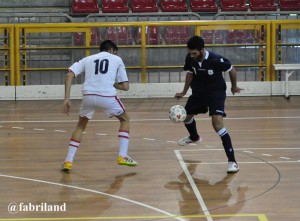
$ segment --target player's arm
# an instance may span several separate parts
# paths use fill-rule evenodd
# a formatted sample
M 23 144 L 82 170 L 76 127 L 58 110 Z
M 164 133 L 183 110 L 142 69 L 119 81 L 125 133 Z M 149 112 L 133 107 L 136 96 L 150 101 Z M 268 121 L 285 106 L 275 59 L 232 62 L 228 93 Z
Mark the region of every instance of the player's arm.
M 233 66 L 229 72 L 229 74 L 231 82 L 231 91 L 234 96 L 235 93 L 239 93 L 239 92 L 244 89 L 242 89 L 238 87 L 237 86 L 237 77 L 236 70 Z
M 65 81 L 65 95 L 64 102 L 63 111 L 65 114 L 69 114 L 71 109 L 71 105 L 70 98 L 71 89 L 72 81 L 75 76 L 75 74 L 71 71 L 70 70 L 66 76 Z
M 183 90 L 181 91 L 183 92 L 177 93 L 175 94 L 175 98 L 179 99 L 183 97 L 187 92 L 190 86 L 191 82 L 193 78 L 193 73 L 189 72 L 187 72 L 186 75 L 184 86 Z
M 114 87 L 119 90 L 128 91 L 129 89 L 129 82 L 121 82 L 119 83 L 114 83 Z

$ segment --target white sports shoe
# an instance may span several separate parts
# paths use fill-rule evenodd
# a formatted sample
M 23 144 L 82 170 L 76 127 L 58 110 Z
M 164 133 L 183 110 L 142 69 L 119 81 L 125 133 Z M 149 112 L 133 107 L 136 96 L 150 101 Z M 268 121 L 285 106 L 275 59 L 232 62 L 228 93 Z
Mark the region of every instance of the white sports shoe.
M 233 162 L 228 162 L 227 174 L 228 173 L 235 173 L 239 171 L 239 167 L 237 163 Z
M 195 141 L 192 141 L 189 136 L 182 138 L 178 141 L 178 145 L 183 146 L 187 145 L 191 143 L 196 143 L 196 144 L 202 141 L 202 137 L 200 136 L 199 135 L 199 139 Z

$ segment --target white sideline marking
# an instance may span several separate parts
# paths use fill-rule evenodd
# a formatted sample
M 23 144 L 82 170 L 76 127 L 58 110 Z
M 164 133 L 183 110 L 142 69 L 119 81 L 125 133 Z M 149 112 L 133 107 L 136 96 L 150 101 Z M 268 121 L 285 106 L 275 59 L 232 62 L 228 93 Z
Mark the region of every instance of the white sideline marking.
M 107 196 L 121 200 L 125 201 L 144 207 L 158 212 L 163 214 L 174 218 L 175 219 L 182 221 L 186 221 L 187 220 L 177 217 L 175 217 L 176 215 L 170 213 L 160 209 L 143 203 L 133 200 L 119 196 L 110 194 L 107 193 L 94 190 L 80 187 L 64 184 L 52 182 L 41 180 L 28 178 L 24 177 L 12 176 L 8 175 L 0 174 L 0 177 L 4 177 L 9 178 L 23 180 L 40 183 L 48 184 L 52 185 L 65 187 L 79 190 L 93 193 Z
M 63 133 L 68 131 L 62 130 L 54 130 L 52 131 L 58 132 L 62 132 Z
M 11 127 L 14 129 L 25 129 L 22 127 Z
M 179 151 L 180 150 L 174 150 L 174 151 L 179 162 L 191 186 L 196 197 L 201 208 L 203 212 L 206 216 L 207 221 L 213 221 L 212 217 L 210 217 L 210 214 L 200 193 L 189 171 Z
M 0 123 L 71 123 L 78 122 L 78 120 L 55 120 L 51 121 L 47 120 L 42 120 L 36 121 L 30 120 L 28 121 L 0 121 Z M 300 119 L 300 116 L 292 116 L 290 117 L 242 117 L 232 118 L 226 117 L 226 120 L 250 120 L 269 119 Z M 166 118 L 161 119 L 157 119 L 153 118 L 155 119 L 132 119 L 129 121 L 134 122 L 138 122 L 157 121 L 170 121 L 170 119 Z M 119 121 L 117 120 L 111 120 L 105 119 L 107 120 L 90 120 L 90 122 L 106 122 Z M 197 121 L 204 121 L 211 120 L 211 118 L 196 118 Z
M 278 158 L 283 159 L 290 160 L 292 158 L 284 157 L 280 157 Z
M 107 135 L 108 134 L 100 133 L 96 133 L 96 135 L 103 136 Z
M 142 138 L 145 140 L 155 140 L 157 139 L 149 138 Z

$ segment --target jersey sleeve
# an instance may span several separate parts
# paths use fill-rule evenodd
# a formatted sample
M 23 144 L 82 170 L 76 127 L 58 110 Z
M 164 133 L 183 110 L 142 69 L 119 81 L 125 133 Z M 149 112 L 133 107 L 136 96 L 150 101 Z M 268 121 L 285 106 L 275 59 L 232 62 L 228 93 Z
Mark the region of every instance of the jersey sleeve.
M 71 66 L 69 67 L 69 71 L 72 71 L 75 75 L 75 77 L 83 73 L 85 69 L 85 64 L 84 66 L 85 61 L 85 57 L 84 59 L 79 60 L 81 61 L 76 62 Z
M 128 80 L 128 78 L 125 66 L 122 60 L 123 59 L 119 59 L 119 65 L 116 77 L 116 83 L 118 83 L 127 82 Z
M 193 73 L 193 69 L 191 63 L 191 59 L 190 55 L 187 55 L 185 61 L 184 67 L 183 70 L 187 73 Z
M 221 57 L 217 60 L 218 64 L 217 66 L 220 67 L 221 71 L 226 72 L 228 72 L 233 68 L 231 63 L 227 58 Z

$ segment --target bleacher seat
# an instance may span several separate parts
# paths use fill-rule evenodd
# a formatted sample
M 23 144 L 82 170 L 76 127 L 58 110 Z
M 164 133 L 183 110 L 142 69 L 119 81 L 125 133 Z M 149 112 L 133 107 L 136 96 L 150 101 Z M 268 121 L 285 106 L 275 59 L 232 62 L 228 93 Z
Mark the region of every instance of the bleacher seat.
M 248 9 L 247 4 L 246 6 L 245 0 L 221 0 L 220 3 L 221 7 L 221 11 L 247 11 Z
M 226 43 L 231 44 L 246 44 L 257 43 L 259 38 L 255 37 L 255 31 L 253 30 L 227 30 L 225 33 L 225 39 Z
M 110 40 L 111 40 L 117 44 L 120 45 L 128 45 L 132 44 L 132 37 L 130 32 L 128 29 L 128 27 L 108 27 L 106 31 L 105 38 L 105 39 Z
M 132 11 L 133 13 L 146 12 L 158 12 L 159 9 L 157 4 L 156 1 L 157 0 L 132 0 L 131 5 Z
M 277 9 L 277 7 L 274 1 L 275 0 L 250 0 L 250 7 L 251 11 L 276 11 Z
M 166 28 L 165 34 L 164 36 L 166 45 L 167 44 L 186 44 L 188 40 L 190 37 L 189 31 L 189 27 L 187 26 L 170 26 Z
M 91 28 L 91 40 L 90 45 L 100 45 L 101 41 L 101 37 L 100 32 L 98 28 Z
M 298 0 L 278 0 L 279 7 L 281 11 L 300 11 L 300 1 Z
M 191 0 L 190 5 L 191 3 L 191 11 L 194 12 L 218 12 L 218 7 L 215 1 L 216 0 Z
M 99 13 L 99 8 L 97 0 L 72 0 L 72 14 L 84 14 Z
M 201 33 L 201 37 L 202 37 L 205 43 L 205 45 L 208 44 L 222 44 L 223 42 L 223 36 L 221 31 L 205 30 L 204 29 Z
M 101 40 L 101 36 L 99 30 L 96 28 L 91 28 L 91 38 L 90 45 L 100 45 Z M 85 41 L 84 32 L 78 32 L 73 34 L 74 43 L 76 46 L 80 46 L 85 45 Z
M 74 45 L 79 46 L 85 45 L 84 44 L 84 38 L 85 40 L 84 35 L 84 33 L 82 32 L 75 32 L 77 33 L 73 33 Z
M 161 8 L 162 12 L 188 12 L 188 7 L 186 1 L 187 0 L 161 0 Z
M 237 31 L 235 30 L 229 30 L 225 32 L 225 40 L 227 44 L 230 44 L 241 43 L 240 41 L 241 39 L 236 36 Z
M 128 13 L 129 11 L 129 7 L 127 1 L 128 0 L 102 0 L 102 12 L 105 13 Z
M 146 44 L 149 45 L 156 45 L 160 43 L 161 43 L 161 41 L 159 37 L 159 28 L 155 26 L 148 26 L 150 27 L 146 27 Z M 141 44 L 141 27 L 139 27 L 137 33 L 135 37 L 136 44 Z

